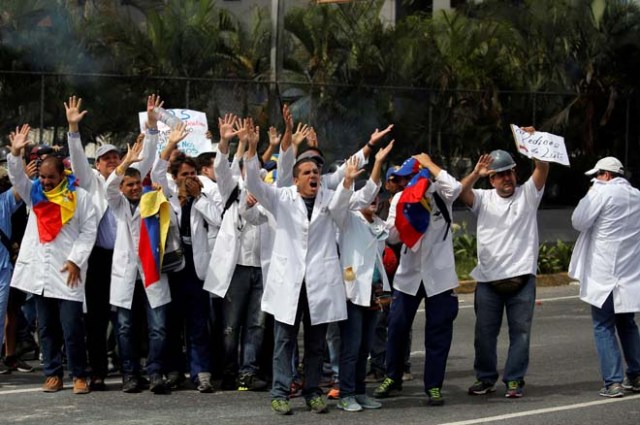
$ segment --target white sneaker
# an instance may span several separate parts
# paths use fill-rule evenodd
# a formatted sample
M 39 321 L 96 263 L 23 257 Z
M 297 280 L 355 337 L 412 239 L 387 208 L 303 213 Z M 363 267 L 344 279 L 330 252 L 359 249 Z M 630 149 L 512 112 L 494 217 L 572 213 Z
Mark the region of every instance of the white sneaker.
M 360 405 L 362 408 L 367 409 L 378 409 L 382 407 L 381 403 L 369 397 L 365 394 L 360 394 L 362 395 L 357 395 L 355 396 L 356 400 Z
M 341 398 L 337 404 L 337 408 L 349 412 L 357 412 L 363 410 L 363 408 L 356 400 L 355 396 L 349 396 L 351 397 Z

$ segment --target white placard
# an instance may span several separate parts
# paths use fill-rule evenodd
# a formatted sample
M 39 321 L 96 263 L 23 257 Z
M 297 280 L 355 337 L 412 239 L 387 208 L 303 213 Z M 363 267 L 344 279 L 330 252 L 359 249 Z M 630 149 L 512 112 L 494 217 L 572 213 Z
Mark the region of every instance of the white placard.
M 203 112 L 185 109 L 170 109 L 169 112 L 180 118 L 187 123 L 187 130 L 189 134 L 185 139 L 178 144 L 178 149 L 187 155 L 192 157 L 196 157 L 201 153 L 213 151 L 212 142 L 205 137 L 208 130 L 207 115 Z M 162 122 L 158 121 L 159 138 L 158 147 L 158 154 L 163 150 L 168 140 L 171 129 L 167 125 Z M 139 121 L 141 132 L 145 132 L 145 123 L 147 119 L 147 112 L 139 112 Z
M 570 166 L 569 158 L 567 154 L 564 138 L 550 133 L 542 132 L 537 131 L 533 133 L 529 133 L 523 130 L 518 126 L 511 124 L 510 126 L 512 131 L 517 149 L 520 153 L 529 158 L 535 158 L 543 161 L 559 163 L 566 166 Z

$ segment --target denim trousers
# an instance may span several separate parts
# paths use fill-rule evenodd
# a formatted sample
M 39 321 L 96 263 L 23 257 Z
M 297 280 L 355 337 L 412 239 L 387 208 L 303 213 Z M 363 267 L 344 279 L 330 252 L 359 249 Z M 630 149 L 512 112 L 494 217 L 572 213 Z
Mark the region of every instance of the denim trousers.
M 426 318 L 424 334 L 425 362 L 423 379 L 425 391 L 434 388 L 442 388 L 446 369 L 447 360 L 453 337 L 453 323 L 458 313 L 458 298 L 451 289 L 433 296 L 427 297 L 422 283 L 415 297 L 394 289 L 389 318 L 387 349 L 387 358 L 386 375 L 395 381 L 401 381 L 403 373 L 404 358 L 412 324 L 419 306 L 423 298 L 425 299 L 425 314 Z
M 265 328 L 265 315 L 261 309 L 261 302 L 263 291 L 262 273 L 260 267 L 255 267 L 236 265 L 229 288 L 224 298 L 222 310 L 223 323 L 224 359 L 223 375 L 228 376 L 235 376 L 239 371 L 242 375 L 246 373 L 255 374 L 258 370 L 259 356 L 261 352 Z M 242 359 L 239 367 L 239 355 Z M 238 346 L 241 339 L 241 347 Z
M 506 308 L 509 336 L 509 347 L 503 375 L 503 382 L 516 381 L 524 383 L 524 377 L 528 369 L 529 359 L 531 328 L 534 310 L 536 293 L 536 282 L 535 275 L 529 275 L 526 284 L 517 292 L 507 295 L 496 292 L 490 282 L 478 282 L 476 287 L 474 305 L 476 317 L 474 345 L 475 349 L 475 356 L 474 367 L 477 380 L 494 384 L 499 376 L 497 368 L 497 341 L 502 322 L 503 312 Z
M 140 374 L 140 355 L 136 341 L 136 323 L 143 309 L 146 316 L 148 331 L 148 349 L 146 367 L 146 371 L 149 376 L 163 374 L 166 354 L 167 336 L 166 328 L 168 304 L 154 308 L 153 309 L 149 303 L 142 281 L 136 281 L 132 309 L 117 307 L 116 332 L 123 376 L 136 376 Z
M 12 267 L 8 267 L 0 269 L 0 344 L 1 346 L 4 340 L 5 321 L 5 317 L 7 313 L 10 289 L 10 284 L 12 273 Z
M 304 327 L 304 374 L 305 378 L 302 394 L 307 401 L 316 396 L 322 395 L 322 391 L 319 386 L 322 373 L 323 360 L 326 343 L 327 323 L 311 326 L 308 304 L 304 281 L 299 299 L 296 317 L 293 325 L 285 324 L 276 320 L 274 325 L 275 341 L 273 361 L 273 383 L 271 393 L 273 399 L 289 399 L 291 383 L 294 375 L 292 365 L 300 323 L 302 320 Z
M 108 361 L 107 350 L 107 333 L 109 322 L 111 318 L 111 306 L 109 302 L 113 250 L 106 249 L 95 246 L 92 251 L 88 261 L 88 266 L 85 289 L 85 294 L 87 309 L 85 320 L 86 340 L 89 364 L 92 375 L 104 379 L 107 375 Z
M 83 378 L 86 374 L 85 370 L 87 363 L 82 302 L 51 298 L 34 295 L 39 326 L 40 347 L 43 357 L 44 366 L 43 371 L 45 376 L 63 376 L 63 368 L 61 348 L 64 344 L 66 351 L 68 368 L 74 378 Z
M 622 383 L 624 377 L 622 359 L 623 354 L 627 364 L 626 373 L 630 379 L 640 376 L 640 336 L 638 328 L 634 320 L 634 313 L 626 313 L 616 314 L 613 305 L 613 294 L 610 294 L 601 308 L 591 306 L 591 310 L 596 348 L 599 358 L 601 372 L 605 386 L 615 383 Z M 616 330 L 620 343 L 616 337 Z M 622 346 L 622 355 L 619 347 Z
M 184 344 L 186 348 L 186 363 L 189 367 L 190 378 L 195 381 L 199 372 L 211 372 L 211 336 L 209 327 L 210 307 L 209 293 L 203 289 L 204 282 L 198 278 L 193 260 L 192 245 L 184 244 L 185 266 L 182 270 L 169 275 L 171 293 L 172 299 L 167 330 L 171 346 L 168 349 L 168 353 L 174 357 L 168 361 L 168 371 L 177 371 L 182 372 L 184 368 L 184 356 L 182 352 L 182 336 L 184 332 Z M 182 363 L 176 365 L 176 360 Z
M 379 310 L 372 310 L 367 307 L 359 306 L 347 301 L 348 320 L 337 322 L 340 330 L 340 353 L 339 360 L 340 382 L 340 398 L 345 398 L 351 396 L 366 394 L 366 386 L 365 382 L 367 369 L 367 359 L 375 332 Z

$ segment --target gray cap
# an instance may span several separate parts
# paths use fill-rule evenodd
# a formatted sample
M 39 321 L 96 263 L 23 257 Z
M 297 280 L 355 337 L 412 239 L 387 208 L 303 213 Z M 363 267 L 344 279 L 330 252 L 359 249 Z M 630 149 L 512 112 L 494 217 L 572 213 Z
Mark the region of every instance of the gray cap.
M 119 149 L 113 145 L 111 144 L 102 144 L 96 151 L 95 158 L 97 159 L 109 152 L 114 151 L 118 153 L 120 153 Z
M 595 174 L 599 171 L 607 171 L 612 172 L 618 174 L 624 174 L 624 168 L 621 162 L 617 158 L 613 157 L 606 157 L 599 160 L 592 169 L 589 170 L 584 174 L 589 176 Z

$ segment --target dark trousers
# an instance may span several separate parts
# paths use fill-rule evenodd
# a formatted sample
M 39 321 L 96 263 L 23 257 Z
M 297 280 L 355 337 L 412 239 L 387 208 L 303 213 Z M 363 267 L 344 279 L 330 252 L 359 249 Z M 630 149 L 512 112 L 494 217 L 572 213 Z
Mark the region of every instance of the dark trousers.
M 39 295 L 34 295 L 39 326 L 39 335 L 44 365 L 43 371 L 45 376 L 63 376 L 62 349 L 63 342 L 66 349 L 68 367 L 74 378 L 84 378 L 87 361 L 86 355 L 85 338 L 83 321 L 82 302 L 43 297 Z
M 365 383 L 367 367 L 367 360 L 371 344 L 374 336 L 379 310 L 372 310 L 367 307 L 359 306 L 347 301 L 348 320 L 337 322 L 340 330 L 340 341 L 339 372 L 340 398 L 365 394 L 366 385 Z
M 86 340 L 88 355 L 88 359 L 92 375 L 104 379 L 107 375 L 108 364 L 107 351 L 107 329 L 111 317 L 110 294 L 110 286 L 113 251 L 95 246 L 89 258 L 85 289 L 87 311 L 85 317 Z
M 424 335 L 425 361 L 424 374 L 424 385 L 425 391 L 433 387 L 442 388 L 448 355 L 451 345 L 453 334 L 453 322 L 458 312 L 458 297 L 450 290 L 427 298 L 423 284 L 419 290 L 415 296 L 409 295 L 394 289 L 389 319 L 387 350 L 387 376 L 398 382 L 402 379 L 406 346 L 413 321 L 418 308 L 423 298 L 425 299 L 425 311 L 426 319 Z

